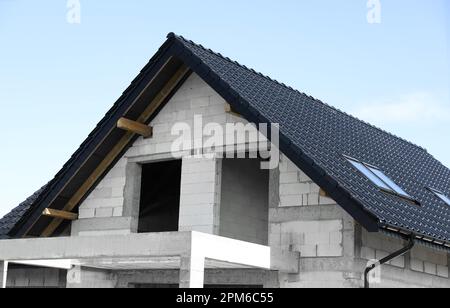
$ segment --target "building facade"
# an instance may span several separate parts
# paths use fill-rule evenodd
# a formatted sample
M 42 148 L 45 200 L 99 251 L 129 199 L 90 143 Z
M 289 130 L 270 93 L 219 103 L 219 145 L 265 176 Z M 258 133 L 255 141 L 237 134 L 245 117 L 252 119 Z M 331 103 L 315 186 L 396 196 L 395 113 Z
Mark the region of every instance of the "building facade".
M 381 260 L 408 245 L 408 237 L 415 237 L 414 248 L 372 271 L 371 287 L 450 287 L 448 242 L 440 236 L 429 239 L 418 229 L 376 227 L 353 208 L 347 200 L 317 177 L 310 167 L 298 163 L 291 149 L 284 147 L 283 122 L 281 126 L 281 146 L 273 141 L 269 148 L 280 153 L 274 169 L 260 168 L 266 159 L 262 158 L 259 147 L 268 135 L 256 130 L 256 135 L 247 124 L 254 122 L 219 92 L 188 63 L 190 70 L 171 90 L 164 103 L 153 109 L 150 116 L 143 123 L 151 129 L 151 135 L 143 136 L 136 127 L 114 128 L 132 135 L 123 149 L 102 150 L 99 163 L 94 163 L 82 182 L 73 180 L 81 171 L 57 189 L 56 180 L 43 189 L 47 195 L 40 193 L 30 201 L 22 212 L 28 215 L 14 219 L 12 214 L 3 219 L 3 228 L 9 227 L 0 244 L 1 276 L 8 287 L 186 287 L 217 286 L 280 288 L 334 287 L 359 288 L 364 287 L 364 272 L 372 260 Z M 222 127 L 223 144 L 210 147 L 206 141 L 208 136 L 196 134 L 194 128 L 200 125 L 201 129 Z M 446 232 L 450 229 L 449 210 L 440 203 L 439 208 L 444 214 L 444 221 L 426 221 Z M 144 114 L 154 102 L 155 92 L 143 97 L 141 108 Z M 47 210 L 31 224 L 26 225 L 38 204 Z M 92 177 L 115 150 L 117 155 L 96 179 Z M 348 172 L 354 172 L 366 186 L 375 186 L 348 163 Z M 127 118 L 140 118 L 137 112 L 128 110 Z M 174 144 L 182 140 L 185 146 L 180 150 L 174 150 Z M 321 134 L 320 122 L 309 134 Z M 407 206 L 418 207 L 409 200 L 398 200 Z M 338 171 L 330 167 L 327 173 L 333 178 Z M 388 192 L 379 192 L 384 200 L 391 198 Z M 120 144 L 124 136 L 115 137 L 113 144 Z M 328 165 L 325 159 L 316 161 L 316 165 Z M 18 225 L 24 225 L 27 232 L 21 234 Z M 59 189 L 59 195 L 43 200 Z M 386 213 L 391 205 L 386 200 L 386 209 L 379 210 Z M 293 119 L 300 122 L 309 120 L 305 117 Z M 357 197 L 357 187 L 349 194 Z M 395 178 L 396 184 L 404 184 L 401 179 Z M 449 184 L 448 171 L 443 176 Z M 162 73 L 160 69 L 151 82 Z M 69 213 L 77 215 L 73 217 L 63 216 Z M 182 40 L 174 36 L 168 40 Z M 375 194 L 371 189 L 364 194 Z M 227 124 L 236 130 L 227 130 Z M 391 154 L 392 161 L 399 158 Z M 349 144 L 348 149 L 359 145 Z M 177 125 L 186 130 L 176 130 Z M 73 202 L 73 209 L 66 207 Z M 90 189 L 82 189 L 90 183 Z

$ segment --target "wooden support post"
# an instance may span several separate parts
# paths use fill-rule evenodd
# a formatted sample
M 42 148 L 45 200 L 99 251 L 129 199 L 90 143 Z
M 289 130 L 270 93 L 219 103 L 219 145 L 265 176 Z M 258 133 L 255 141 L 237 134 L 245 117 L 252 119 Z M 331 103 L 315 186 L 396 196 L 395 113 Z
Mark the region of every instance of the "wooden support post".
M 60 218 L 60 219 L 73 221 L 78 219 L 78 215 L 74 213 L 47 208 L 47 209 L 44 210 L 42 215 L 49 217 L 56 218 Z
M 152 127 L 150 127 L 147 125 L 134 121 L 124 118 L 120 118 L 117 123 L 117 127 L 120 129 L 126 130 L 126 131 L 141 135 L 145 138 L 149 138 L 152 137 L 153 131 Z

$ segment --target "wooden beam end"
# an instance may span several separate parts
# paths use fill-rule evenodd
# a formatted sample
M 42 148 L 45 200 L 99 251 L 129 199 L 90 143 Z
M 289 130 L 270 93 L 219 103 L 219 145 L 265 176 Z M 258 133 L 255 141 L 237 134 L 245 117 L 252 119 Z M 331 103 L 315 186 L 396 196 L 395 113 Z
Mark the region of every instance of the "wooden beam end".
M 145 124 L 135 121 L 127 119 L 122 117 L 118 120 L 117 125 L 118 128 L 127 131 L 143 136 L 145 138 L 151 138 L 153 135 L 153 128 Z
M 63 211 L 47 208 L 43 211 L 42 215 L 45 216 L 53 218 L 57 218 L 65 220 L 73 221 L 78 219 L 78 214 L 76 214 L 71 212 Z

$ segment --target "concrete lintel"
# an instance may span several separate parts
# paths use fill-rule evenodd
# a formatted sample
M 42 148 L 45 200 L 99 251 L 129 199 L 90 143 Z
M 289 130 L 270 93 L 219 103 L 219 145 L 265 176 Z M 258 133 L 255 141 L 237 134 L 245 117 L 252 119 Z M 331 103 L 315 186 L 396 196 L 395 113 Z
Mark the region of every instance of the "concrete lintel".
M 5 240 L 0 240 L 0 260 L 18 260 L 22 261 L 35 260 L 78 259 L 91 258 L 114 257 L 121 258 L 125 257 L 172 256 L 179 256 L 189 251 L 191 234 L 190 232 L 174 232 L 170 233 L 137 234 L 114 236 L 88 237 L 35 238 L 31 239 Z
M 123 230 L 130 230 L 130 233 L 132 233 L 131 226 L 132 226 L 133 218 L 131 217 L 109 217 L 107 218 L 94 218 L 80 219 L 72 222 L 72 236 L 78 236 L 80 232 L 95 231 L 100 231 Z
M 153 257 L 169 258 L 175 256 L 180 257 L 180 287 L 202 287 L 204 280 L 205 260 L 212 260 L 234 265 L 266 270 L 277 270 L 290 273 L 297 273 L 299 256 L 294 253 L 276 251 L 267 246 L 260 245 L 213 235 L 196 232 L 173 232 L 165 233 L 134 234 L 118 236 L 45 238 L 10 240 L 0 241 L 0 260 L 14 260 L 31 262 L 35 260 L 71 260 L 75 261 L 98 260 L 110 258 L 113 265 L 114 260 Z
M 269 214 L 271 223 L 281 223 L 301 220 L 304 221 L 327 220 L 340 219 L 344 219 L 346 216 L 346 212 L 342 210 L 341 206 L 337 205 L 329 205 L 294 207 L 283 207 L 273 208 L 269 209 Z

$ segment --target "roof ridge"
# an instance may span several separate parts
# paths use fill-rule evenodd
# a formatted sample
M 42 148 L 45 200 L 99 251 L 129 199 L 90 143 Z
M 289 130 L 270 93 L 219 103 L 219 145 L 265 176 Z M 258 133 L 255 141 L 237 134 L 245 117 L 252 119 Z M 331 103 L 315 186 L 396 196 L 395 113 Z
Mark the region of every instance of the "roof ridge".
M 277 80 L 272 78 L 271 77 L 246 66 L 236 61 L 222 55 L 221 53 L 213 51 L 214 50 L 204 47 L 204 46 L 186 38 L 181 35 L 178 35 L 172 32 L 167 35 L 167 38 L 174 38 L 183 40 L 185 42 L 201 48 L 206 51 L 240 67 L 260 76 L 285 88 L 295 92 L 308 98 L 346 116 L 358 121 L 372 128 L 380 131 L 391 136 L 418 148 L 428 153 L 427 149 L 406 139 L 388 131 L 366 121 L 361 119 L 338 108 L 326 103 L 321 100 L 310 95 L 300 91 Z

